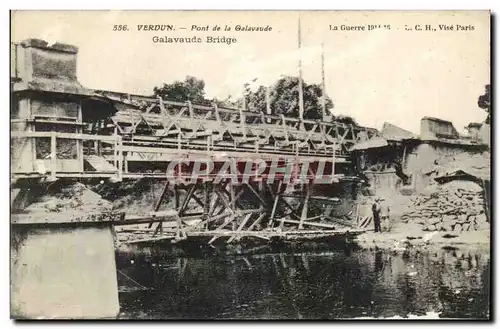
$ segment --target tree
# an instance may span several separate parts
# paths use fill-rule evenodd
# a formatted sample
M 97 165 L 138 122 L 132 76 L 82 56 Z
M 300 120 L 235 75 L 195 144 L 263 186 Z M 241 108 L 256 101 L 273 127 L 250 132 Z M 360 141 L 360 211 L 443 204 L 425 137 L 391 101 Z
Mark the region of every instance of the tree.
M 279 79 L 275 84 L 270 87 L 269 96 L 270 101 L 271 113 L 275 115 L 284 115 L 288 117 L 299 118 L 299 78 L 286 76 Z M 322 118 L 322 107 L 321 103 L 322 89 L 318 84 L 308 84 L 303 81 L 304 117 L 304 118 L 313 120 Z M 262 112 L 266 113 L 266 87 L 260 86 L 254 93 L 250 90 L 249 85 L 246 85 L 245 101 L 247 110 L 258 112 Z M 333 107 L 333 101 L 326 95 L 326 106 L 327 114 Z
M 175 81 L 170 84 L 163 84 L 163 86 L 154 88 L 154 95 L 159 96 L 165 99 L 173 101 L 182 102 L 190 101 L 197 104 L 210 104 L 210 100 L 205 99 L 205 83 L 202 79 L 198 79 L 195 77 L 187 76 L 184 81 Z
M 490 92 L 491 88 L 490 84 L 489 84 L 485 86 L 485 94 L 478 97 L 478 106 L 486 111 L 488 115 L 485 121 L 488 125 L 490 122 L 490 107 L 491 99 Z

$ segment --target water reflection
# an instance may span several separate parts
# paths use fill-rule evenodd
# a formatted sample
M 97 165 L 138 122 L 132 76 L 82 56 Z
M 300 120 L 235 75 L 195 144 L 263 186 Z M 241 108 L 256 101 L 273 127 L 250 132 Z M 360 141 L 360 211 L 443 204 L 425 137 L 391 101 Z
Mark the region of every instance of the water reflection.
M 383 251 L 338 251 L 286 254 L 282 253 L 246 256 L 222 257 L 170 258 L 165 253 L 148 250 L 131 254 L 122 253 L 117 255 L 120 288 L 127 291 L 120 293 L 122 316 L 130 318 L 178 319 L 326 319 L 364 317 L 388 317 L 411 314 L 424 314 L 430 311 L 441 312 L 441 317 L 456 318 L 489 318 L 489 253 L 446 251 L 405 254 L 395 254 Z M 132 287 L 149 287 L 151 289 L 130 291 Z

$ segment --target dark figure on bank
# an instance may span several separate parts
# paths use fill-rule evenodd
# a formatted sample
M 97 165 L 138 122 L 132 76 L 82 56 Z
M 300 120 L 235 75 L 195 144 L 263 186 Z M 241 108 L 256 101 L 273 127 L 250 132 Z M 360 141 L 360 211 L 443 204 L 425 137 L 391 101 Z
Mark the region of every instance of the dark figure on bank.
M 378 197 L 373 204 L 372 207 L 373 216 L 374 226 L 375 232 L 381 232 L 381 224 L 380 215 L 381 209 L 380 200 Z

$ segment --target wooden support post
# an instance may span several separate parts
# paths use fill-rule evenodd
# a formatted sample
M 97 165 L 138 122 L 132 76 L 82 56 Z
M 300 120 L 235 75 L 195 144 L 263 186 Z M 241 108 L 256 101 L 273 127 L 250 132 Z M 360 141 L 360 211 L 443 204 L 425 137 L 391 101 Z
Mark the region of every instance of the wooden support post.
M 157 226 L 153 234 L 153 237 L 157 235 L 159 233 L 163 233 L 163 221 L 159 221 L 161 222 L 158 222 Z
M 258 223 L 266 216 L 266 213 L 263 213 L 248 227 L 247 231 L 249 231 L 253 230 Z
M 278 202 L 281 194 L 281 189 L 283 181 L 281 179 L 279 183 L 278 182 L 278 187 L 274 201 L 273 207 L 271 213 L 270 218 L 268 223 L 268 227 L 272 227 L 272 225 L 276 211 Z
M 124 152 L 123 154 L 124 164 L 124 172 L 127 173 L 129 172 L 128 167 L 128 161 L 127 156 L 128 158 L 128 152 Z M 123 144 L 122 145 L 123 147 Z
M 163 200 L 164 200 L 168 192 L 169 181 L 167 180 L 161 194 L 159 199 L 158 200 L 155 205 L 154 211 L 156 212 L 160 210 L 159 209 Z
M 307 184 L 306 187 L 306 196 L 304 200 L 304 204 L 302 210 L 301 217 L 299 225 L 299 229 L 303 229 L 303 224 L 307 219 L 308 209 L 309 201 L 311 190 L 311 184 Z
M 203 221 L 207 220 L 209 217 L 210 207 L 210 203 L 212 184 L 211 182 L 205 182 L 204 185 L 204 189 L 203 208 Z M 204 228 L 204 229 L 208 229 L 208 225 L 207 224 Z
M 266 215 L 266 213 L 261 213 L 259 217 L 250 225 L 246 231 L 251 232 L 255 227 Z M 236 241 L 240 241 L 241 240 L 241 236 L 238 236 L 236 239 Z
M 236 231 L 236 232 L 240 232 L 246 224 L 252 215 L 252 213 L 248 213 L 242 222 L 238 227 Z M 232 242 L 234 240 L 236 236 L 232 236 L 227 242 L 228 244 Z M 233 222 L 234 224 L 234 221 Z
M 298 220 L 300 220 L 300 216 L 297 214 L 297 210 L 292 207 L 286 200 L 284 197 L 284 195 L 283 194 L 280 200 L 286 207 L 290 209 L 290 213 L 287 214 L 294 217 Z M 302 207 L 302 201 L 300 205 L 299 206 L 299 210 L 301 205 Z
M 230 181 L 228 185 L 229 185 L 230 195 L 231 208 L 234 212 L 236 209 L 236 199 L 234 187 L 233 183 Z M 234 220 L 232 223 L 232 230 L 234 231 L 236 228 L 236 223 Z
M 230 200 L 228 201 L 223 193 L 219 190 L 220 188 L 219 186 L 219 188 L 214 191 L 218 194 L 219 197 L 218 200 L 222 201 L 222 202 L 227 209 L 232 213 L 234 213 L 234 210 L 231 204 Z
M 155 214 L 159 209 L 162 203 L 168 192 L 169 181 L 167 180 L 160 196 L 156 203 L 155 202 L 154 210 Z M 154 218 L 153 216 L 152 220 L 148 226 L 148 228 L 151 228 L 154 222 Z M 162 225 L 162 222 L 159 222 L 157 227 L 157 231 L 160 225 Z M 155 233 L 153 234 L 156 234 L 156 230 Z
M 324 121 L 328 120 L 325 118 L 327 117 L 326 108 L 326 91 L 325 80 L 325 76 L 324 65 L 325 67 L 324 58 L 324 44 L 322 43 L 321 63 L 321 71 L 322 81 L 321 85 L 322 95 L 321 99 L 322 113 L 322 120 Z
M 356 206 L 356 227 L 359 227 L 359 210 L 360 206 L 358 203 Z
M 178 185 L 176 184 L 174 184 L 174 206 L 176 211 L 178 211 L 179 207 L 179 196 Z
M 187 101 L 189 113 L 190 119 L 194 119 L 194 113 L 191 101 Z
M 194 201 L 198 203 L 201 207 L 204 207 L 205 206 L 203 201 L 198 197 L 194 194 L 192 194 L 191 197 Z M 186 190 L 188 191 L 187 188 Z
M 238 201 L 239 197 L 243 194 L 244 191 L 242 187 L 235 195 L 234 198 L 235 209 L 239 207 L 239 208 L 243 208 L 241 204 Z M 226 191 L 226 187 L 228 187 L 228 184 L 222 186 L 220 190 L 232 200 L 231 194 L 227 189 Z M 229 179 L 228 181 L 230 181 Z
M 219 197 L 217 193 L 212 193 L 212 196 L 210 202 L 210 207 L 209 216 L 212 216 L 214 213 L 219 204 Z M 216 187 L 214 185 L 212 188 L 212 192 L 214 192 Z
M 184 213 L 185 209 L 189 202 L 198 184 L 194 183 L 189 190 L 180 207 L 178 211 L 179 216 L 182 216 Z
M 182 221 L 180 216 L 177 216 L 176 223 L 177 225 L 176 240 L 180 240 L 188 238 L 187 237 L 187 236 L 183 229 L 182 225 Z
M 216 228 L 216 230 L 219 230 L 223 228 L 230 223 L 233 223 L 236 218 L 237 217 L 233 214 L 231 214 L 229 220 L 227 220 Z M 208 243 L 209 245 L 213 243 L 218 237 L 219 236 L 214 236 Z
M 267 188 L 269 192 L 273 199 L 275 198 L 276 194 L 273 190 L 270 184 L 268 183 L 266 183 Z
M 56 179 L 57 163 L 57 157 L 56 138 L 56 134 L 55 130 L 50 132 L 51 140 L 51 152 L 50 156 L 51 168 L 51 179 L 54 180 Z
M 123 153 L 122 149 L 123 149 L 122 139 L 121 137 L 117 137 L 119 138 L 118 141 L 118 181 L 122 181 L 123 175 Z
M 306 254 L 302 254 L 301 257 L 302 262 L 305 269 L 307 273 L 310 273 L 310 269 L 309 264 L 307 258 L 308 256 Z
M 113 165 L 116 167 L 114 168 L 118 167 L 118 146 L 117 133 L 117 129 L 115 125 L 114 130 L 114 134 L 115 140 L 113 150 Z
M 264 191 L 263 180 L 261 180 L 263 179 L 259 180 L 258 185 L 258 190 L 260 196 L 261 194 L 261 198 L 264 193 Z M 266 208 L 268 208 L 263 205 L 268 203 L 266 202 L 263 204 L 261 204 L 260 208 L 262 211 Z
M 261 195 L 252 187 L 250 183 L 245 183 L 246 185 L 250 190 L 257 198 L 258 199 L 262 206 L 267 207 L 267 206 L 266 202 L 262 199 Z

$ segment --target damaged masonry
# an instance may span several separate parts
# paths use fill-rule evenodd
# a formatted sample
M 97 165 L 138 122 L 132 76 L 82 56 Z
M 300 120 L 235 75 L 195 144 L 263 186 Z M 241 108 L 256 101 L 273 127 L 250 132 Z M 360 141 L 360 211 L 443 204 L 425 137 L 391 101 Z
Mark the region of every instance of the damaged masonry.
M 488 124 L 470 124 L 468 136 L 459 134 L 451 122 L 429 117 L 422 118 L 418 135 L 388 123 L 380 130 L 336 121 L 303 119 L 252 112 L 245 109 L 202 105 L 146 96 L 90 89 L 81 86 L 76 77 L 77 47 L 31 39 L 11 46 L 12 58 L 11 76 L 12 98 L 11 114 L 12 224 L 13 229 L 12 284 L 13 312 L 21 317 L 48 316 L 58 311 L 65 317 L 115 317 L 119 310 L 116 288 L 119 282 L 114 274 L 104 278 L 95 274 L 105 269 L 115 274 L 114 248 L 132 248 L 137 245 L 197 245 L 217 249 L 240 246 L 251 248 L 274 243 L 321 240 L 356 241 L 366 247 L 388 246 L 394 250 L 427 243 L 432 239 L 444 245 L 469 239 L 489 240 L 491 215 L 490 168 L 490 128 Z M 55 244 L 69 244 L 68 252 L 78 253 L 77 240 L 92 241 L 92 252 L 82 253 L 78 263 L 71 254 L 61 253 L 65 263 L 60 273 L 73 273 L 69 280 L 78 280 L 74 268 L 89 274 L 88 284 L 82 284 L 71 303 L 79 306 L 73 309 L 58 305 L 58 297 L 64 299 L 67 292 L 58 289 L 60 279 L 49 265 L 40 266 L 30 253 L 50 240 Z M 373 202 L 381 199 L 390 210 L 389 224 L 383 224 L 384 234 L 374 234 Z M 43 285 L 26 287 L 26 282 L 37 281 L 33 268 L 39 266 L 46 281 Z M 53 302 L 42 303 L 33 296 L 41 296 L 45 289 L 53 289 Z M 97 281 L 104 291 L 90 289 Z

